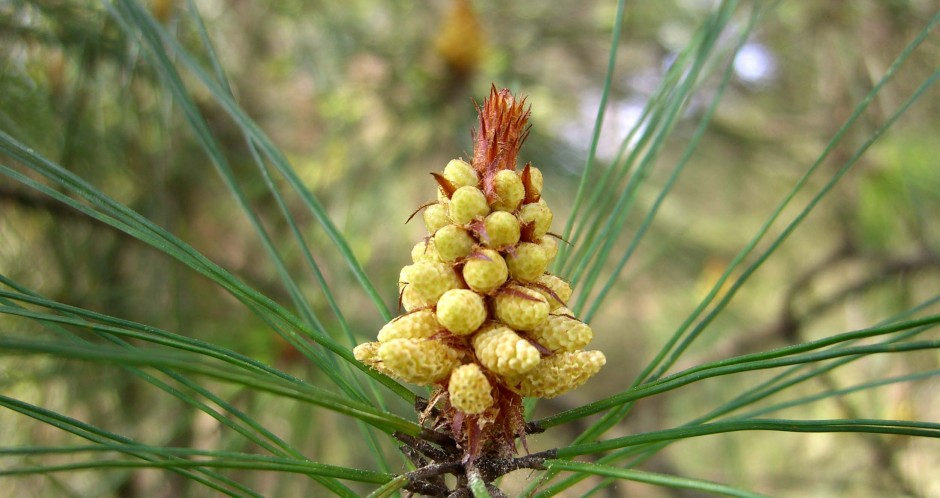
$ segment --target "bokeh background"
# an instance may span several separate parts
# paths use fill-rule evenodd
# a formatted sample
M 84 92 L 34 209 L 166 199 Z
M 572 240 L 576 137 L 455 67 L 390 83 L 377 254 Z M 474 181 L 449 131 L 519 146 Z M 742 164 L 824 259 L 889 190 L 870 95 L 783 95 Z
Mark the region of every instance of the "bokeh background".
M 395 306 L 397 274 L 423 230 L 420 222 L 404 223 L 416 207 L 434 198 L 433 172 L 455 156 L 469 157 L 475 109 L 493 84 L 527 95 L 532 108 L 532 132 L 521 154 L 546 174 L 546 198 L 556 213 L 554 232 L 562 231 L 588 154 L 606 72 L 616 2 L 447 0 L 417 2 L 196 0 L 239 103 L 286 154 L 308 187 L 318 196 L 390 306 Z M 911 39 L 939 9 L 933 0 L 778 3 L 734 59 L 734 76 L 704 139 L 592 326 L 609 365 L 583 389 L 539 405 L 538 414 L 556 413 L 625 388 L 695 306 Z M 259 241 L 158 79 L 98 1 L 0 1 L 0 127 L 167 229 L 278 302 L 291 303 Z M 675 369 L 867 326 L 940 294 L 940 93 L 933 88 L 869 151 L 737 296 Z M 0 272 L 56 300 L 218 343 L 315 382 L 323 376 L 235 300 L 208 281 L 132 239 L 6 179 L 0 179 Z M 719 481 L 782 496 L 940 496 L 940 446 L 936 441 L 843 434 L 737 433 L 677 443 L 643 465 L 646 469 Z M 28 357 L 0 357 L 0 391 L 147 442 L 202 448 L 240 448 L 238 439 L 219 429 L 217 422 L 105 365 Z M 597 156 L 599 172 L 608 166 L 668 67 L 716 2 L 702 0 L 629 2 Z M 216 386 L 225 396 L 319 461 L 368 467 L 365 444 L 346 438 L 344 418 L 230 386 Z M 201 496 L 198 487 L 159 471 L 109 471 L 4 479 L 0 486 L 19 496 Z M 240 131 L 196 84 L 195 96 L 238 176 L 315 309 L 330 315 L 257 171 Z M 887 386 L 778 413 L 780 417 L 927 419 L 940 414 L 940 383 L 929 380 Z M 832 153 L 795 202 L 803 203 L 940 64 L 940 36 L 934 31 Z M 643 400 L 611 436 L 678 426 L 771 374 L 750 373 Z M 383 323 L 324 234 L 298 203 L 295 214 L 316 252 L 317 259 L 360 341 L 370 339 Z M 858 384 L 871 379 L 937 369 L 940 358 L 931 352 L 866 359 L 788 391 L 792 397 Z M 646 214 L 701 117 L 719 78 L 694 96 L 639 197 L 620 250 Z M 54 428 L 0 411 L 0 438 L 5 445 L 73 442 Z M 153 0 L 150 11 L 187 46 L 200 46 L 184 1 Z M 306 479 L 259 472 L 243 477 L 267 496 L 305 496 Z M 691 496 L 696 494 L 621 483 L 599 496 Z M 535 450 L 564 444 L 580 432 L 577 424 L 529 440 Z M 35 324 L 2 316 L 0 334 L 35 334 Z M 747 22 L 747 1 L 732 24 Z M 597 481 L 571 491 L 576 497 Z

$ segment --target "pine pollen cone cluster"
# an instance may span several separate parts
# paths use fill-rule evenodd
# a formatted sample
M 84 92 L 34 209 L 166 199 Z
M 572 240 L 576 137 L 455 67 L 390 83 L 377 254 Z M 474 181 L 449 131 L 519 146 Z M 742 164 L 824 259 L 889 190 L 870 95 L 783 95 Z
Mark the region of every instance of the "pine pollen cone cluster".
M 474 131 L 473 162 L 452 159 L 441 173 L 431 173 L 438 184 L 438 200 L 423 207 L 423 217 L 429 235 L 412 249 L 412 263 L 401 269 L 399 285 L 401 305 L 405 313 L 389 322 L 378 333 L 378 341 L 359 345 L 354 349 L 355 358 L 390 376 L 412 384 L 440 386 L 440 397 L 461 417 L 473 416 L 480 420 L 498 421 L 501 411 L 518 410 L 520 397 L 552 398 L 579 386 L 603 367 L 606 357 L 599 351 L 583 351 L 594 335 L 590 327 L 577 319 L 565 304 L 572 293 L 568 283 L 546 271 L 558 251 L 558 241 L 549 231 L 554 215 L 542 197 L 542 172 L 528 164 L 517 172 L 516 155 L 527 135 L 529 110 L 507 90 L 492 89 L 479 111 L 479 129 Z

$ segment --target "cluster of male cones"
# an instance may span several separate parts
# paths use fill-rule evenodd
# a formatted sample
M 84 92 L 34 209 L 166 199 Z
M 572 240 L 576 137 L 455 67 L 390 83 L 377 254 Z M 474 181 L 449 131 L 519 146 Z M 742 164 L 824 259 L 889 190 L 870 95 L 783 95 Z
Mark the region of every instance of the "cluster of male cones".
M 600 370 L 606 360 L 601 351 L 583 351 L 594 335 L 590 327 L 576 319 L 565 304 L 572 291 L 567 282 L 546 272 L 558 249 L 558 243 L 549 232 L 553 214 L 541 196 L 543 183 L 542 172 L 529 164 L 517 172 L 516 156 L 527 135 L 529 110 L 506 89 L 497 91 L 494 86 L 479 111 L 479 129 L 475 131 L 472 163 L 457 159 L 450 161 L 441 173 L 432 173 L 438 185 L 438 200 L 424 206 L 423 216 L 429 235 L 412 249 L 413 264 L 403 267 L 400 274 L 400 301 L 405 313 L 386 324 L 378 333 L 378 341 L 361 344 L 354 349 L 355 358 L 386 374 L 412 384 L 438 386 L 427 413 L 436 406 L 433 424 L 449 432 L 470 460 L 481 453 L 509 454 L 515 451 L 515 438 L 525 436 L 521 397 L 552 398 L 579 386 Z

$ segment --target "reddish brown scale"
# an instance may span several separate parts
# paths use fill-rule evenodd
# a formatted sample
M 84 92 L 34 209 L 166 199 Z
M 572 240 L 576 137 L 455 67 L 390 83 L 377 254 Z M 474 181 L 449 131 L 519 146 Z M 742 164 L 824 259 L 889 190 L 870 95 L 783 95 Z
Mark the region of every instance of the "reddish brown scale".
M 436 172 L 432 172 L 431 174 L 445 194 L 448 199 L 452 197 L 454 192 L 459 188 L 456 186 L 444 176 Z
M 473 355 L 473 350 L 469 343 L 468 338 L 456 336 L 445 329 L 442 329 L 430 337 L 429 339 L 437 340 L 462 352 L 468 355 Z
M 522 172 L 521 179 L 526 192 L 522 204 L 528 204 L 538 202 L 540 198 L 540 194 L 536 190 L 532 182 L 531 173 L 531 163 L 527 163 Z
M 479 116 L 479 129 L 473 133 L 474 147 L 474 156 L 471 164 L 481 177 L 484 191 L 489 201 L 493 199 L 492 177 L 499 169 L 515 170 L 519 149 L 530 131 L 527 126 L 531 111 L 525 107 L 525 98 L 517 101 L 507 89 L 498 90 L 492 85 L 489 98 L 485 99 L 482 108 L 477 104 Z
M 551 289 L 547 286 L 543 285 L 536 282 L 530 282 L 525 284 L 525 286 L 546 292 L 554 299 L 559 302 L 563 306 L 567 307 L 567 304 Z M 570 316 L 565 314 L 564 316 Z M 575 318 L 574 316 L 570 318 Z
M 527 443 L 526 436 L 526 424 L 524 418 L 524 408 L 521 397 L 516 397 L 515 400 L 518 406 L 515 410 L 512 410 L 510 414 L 512 418 L 512 430 L 513 434 L 511 436 L 517 435 L 526 453 L 530 453 Z
M 463 434 L 463 426 L 466 416 L 464 413 L 454 410 L 454 413 L 451 418 L 451 428 L 452 434 L 457 435 Z
M 552 356 L 553 352 L 552 351 L 543 346 L 538 342 L 524 333 L 520 333 L 520 336 L 523 338 L 539 351 L 539 353 L 544 357 Z
M 467 415 L 467 422 L 469 422 L 467 437 L 467 449 L 463 464 L 471 464 L 481 453 L 483 441 L 483 430 L 480 425 L 479 417 L 475 415 Z
M 446 421 L 446 426 L 455 437 L 464 451 L 462 463 L 471 464 L 482 455 L 508 457 L 516 453 L 515 439 L 520 439 L 528 452 L 527 445 L 524 440 L 525 434 L 522 400 L 520 396 L 501 384 L 497 379 L 492 379 L 495 405 L 481 415 L 470 415 L 460 412 L 449 406 L 441 414 Z
M 480 241 L 488 244 L 491 241 L 487 233 L 484 220 L 478 219 L 470 223 L 468 227 L 473 233 L 476 238 Z
M 536 227 L 534 222 L 528 222 L 530 223 L 525 223 L 520 226 L 520 242 L 530 242 L 537 243 L 538 241 L 535 237 L 535 231 Z
M 519 291 L 508 286 L 503 286 L 497 293 L 509 295 L 521 298 L 525 300 L 536 302 L 543 302 L 538 298 L 530 295 L 524 292 Z
M 493 259 L 492 259 L 482 252 L 478 250 L 476 250 L 469 255 L 464 259 L 475 259 L 487 261 L 493 261 Z
M 494 449 L 497 454 L 508 455 L 516 452 L 514 441 L 517 438 L 524 438 L 525 426 L 523 419 L 523 409 L 521 396 L 502 386 L 496 388 L 498 399 L 498 403 L 501 408 L 499 414 L 492 425 Z

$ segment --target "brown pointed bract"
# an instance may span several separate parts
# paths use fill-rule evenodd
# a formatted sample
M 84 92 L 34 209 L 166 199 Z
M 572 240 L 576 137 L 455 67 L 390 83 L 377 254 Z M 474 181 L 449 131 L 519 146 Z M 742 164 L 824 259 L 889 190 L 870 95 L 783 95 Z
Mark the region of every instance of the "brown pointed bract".
M 540 199 L 540 195 L 533 186 L 531 170 L 531 163 L 527 163 L 522 172 L 521 178 L 525 191 L 525 196 L 523 200 L 523 204 L 528 204 L 536 202 Z
M 518 151 L 529 133 L 528 120 L 531 112 L 525 105 L 525 98 L 517 101 L 508 89 L 498 90 L 492 85 L 489 97 L 484 100 L 482 107 L 478 106 L 479 116 L 479 129 L 473 132 L 474 146 L 472 165 L 484 180 L 502 169 L 515 170 Z
M 449 200 L 457 189 L 457 187 L 445 177 L 441 174 L 434 172 L 430 173 L 434 178 Z

